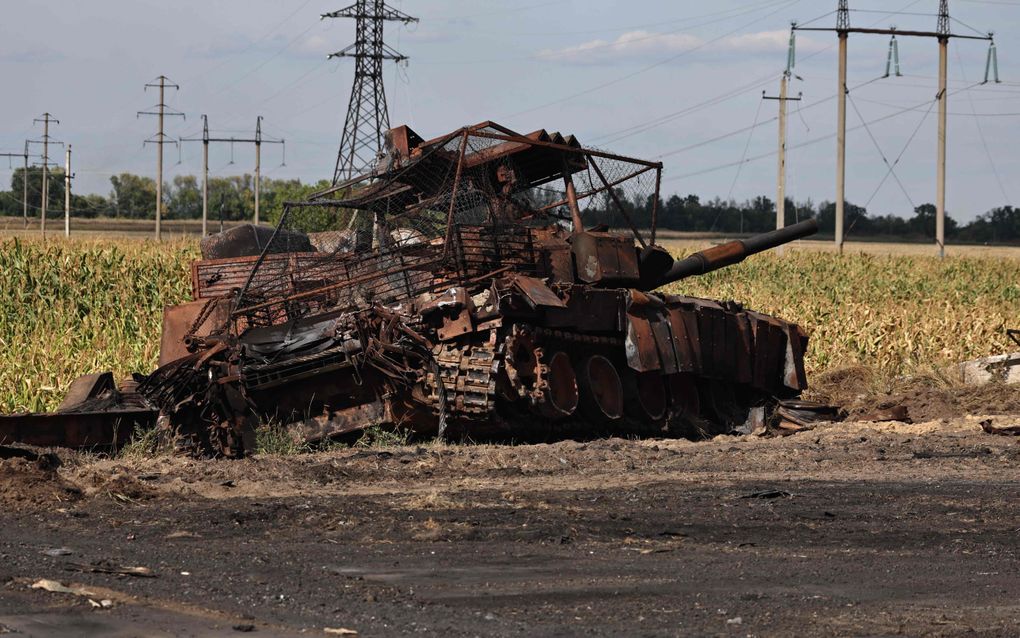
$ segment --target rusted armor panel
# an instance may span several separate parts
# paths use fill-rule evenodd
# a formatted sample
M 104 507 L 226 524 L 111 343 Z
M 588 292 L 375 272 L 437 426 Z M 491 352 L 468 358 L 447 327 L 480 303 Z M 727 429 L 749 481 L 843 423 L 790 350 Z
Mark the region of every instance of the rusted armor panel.
M 205 337 L 215 330 L 224 328 L 229 321 L 230 299 L 203 299 L 174 306 L 165 306 L 163 316 L 163 329 L 161 337 L 159 360 L 158 366 L 162 366 L 189 354 L 185 341 L 185 337 L 192 336 Z

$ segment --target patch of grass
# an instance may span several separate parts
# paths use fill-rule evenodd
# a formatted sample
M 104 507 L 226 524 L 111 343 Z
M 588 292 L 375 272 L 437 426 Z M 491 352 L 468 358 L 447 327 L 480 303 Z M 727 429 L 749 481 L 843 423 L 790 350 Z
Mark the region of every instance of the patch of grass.
M 274 422 L 261 424 L 256 430 L 256 453 L 270 455 L 292 455 L 307 452 L 311 448 L 306 444 L 295 441 L 283 425 Z
M 410 439 L 410 432 L 404 429 L 399 429 L 395 430 L 378 426 L 372 426 L 364 430 L 354 446 L 367 448 L 394 447 L 407 445 Z
M 169 452 L 169 447 L 161 438 L 156 428 L 145 428 L 137 427 L 134 432 L 130 441 L 119 450 L 118 456 L 122 458 L 137 459 L 148 458 Z

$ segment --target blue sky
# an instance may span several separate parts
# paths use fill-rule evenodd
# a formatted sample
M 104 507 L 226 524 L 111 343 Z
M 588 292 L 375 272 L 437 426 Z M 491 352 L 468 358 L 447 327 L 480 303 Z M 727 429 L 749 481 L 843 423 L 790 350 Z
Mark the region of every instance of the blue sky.
M 539 128 L 573 133 L 586 144 L 665 162 L 663 192 L 738 199 L 775 192 L 776 102 L 761 102 L 762 90 L 775 94 L 785 61 L 790 20 L 832 27 L 836 0 L 721 0 L 711 3 L 671 0 L 505 0 L 391 0 L 394 7 L 421 18 L 417 25 L 387 24 L 387 42 L 411 58 L 406 67 L 387 64 L 386 79 L 392 124 L 408 123 L 426 138 L 489 118 L 526 133 Z M 154 175 L 156 150 L 141 143 L 155 132 L 155 119 L 134 115 L 156 103 L 156 94 L 141 87 L 163 73 L 182 86 L 167 101 L 188 116 L 167 120 L 170 135 L 198 135 L 205 112 L 215 134 L 251 135 L 257 115 L 263 115 L 266 134 L 287 138 L 287 166 L 282 166 L 278 147 L 263 147 L 265 174 L 314 180 L 331 177 L 353 70 L 353 61 L 324 59 L 354 40 L 351 20 L 319 20 L 319 15 L 348 4 L 318 0 L 112 0 L 21 2 L 6 0 L 0 24 L 0 73 L 5 89 L 0 106 L 0 151 L 20 151 L 24 139 L 42 134 L 32 120 L 47 110 L 62 121 L 51 134 L 74 145 L 76 191 L 108 193 L 110 175 L 125 171 Z M 936 119 L 928 107 L 936 93 L 937 45 L 931 40 L 900 38 L 902 77 L 883 79 L 888 42 L 884 36 L 851 36 L 848 125 L 880 120 L 848 134 L 848 198 L 875 213 L 908 214 L 913 204 L 934 200 Z M 1002 84 L 981 86 L 987 48 L 983 41 L 951 41 L 948 212 L 961 221 L 1020 197 L 1020 73 L 1020 0 L 952 0 L 953 31 L 996 30 Z M 800 111 L 791 108 L 788 194 L 817 201 L 833 198 L 836 75 L 835 35 L 801 32 L 792 93 L 804 93 Z M 850 1 L 853 25 L 934 30 L 937 0 Z M 223 176 L 253 170 L 253 149 L 248 146 L 222 146 L 212 148 L 212 173 Z M 185 145 L 180 165 L 176 149 L 167 148 L 167 173 L 200 173 L 201 146 Z M 887 170 L 875 144 L 895 167 L 903 189 L 891 177 L 875 192 Z M 0 183 L 9 181 L 9 167 L 0 161 Z

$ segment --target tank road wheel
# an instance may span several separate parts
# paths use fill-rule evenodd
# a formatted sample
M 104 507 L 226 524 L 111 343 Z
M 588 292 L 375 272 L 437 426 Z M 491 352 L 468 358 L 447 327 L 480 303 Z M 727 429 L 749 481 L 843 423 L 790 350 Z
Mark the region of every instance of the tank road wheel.
M 667 415 L 668 401 L 664 379 L 658 372 L 647 372 L 628 375 L 625 382 L 626 412 L 632 417 L 646 423 L 657 423 Z
M 606 357 L 597 354 L 586 357 L 579 365 L 577 377 L 580 394 L 580 409 L 585 416 L 597 423 L 604 423 L 622 418 L 624 410 L 624 396 L 622 382 L 614 364 Z
M 567 417 L 574 413 L 578 405 L 579 397 L 577 378 L 568 355 L 561 351 L 557 351 L 548 359 L 548 363 L 542 363 L 540 367 L 540 374 L 533 392 L 533 402 L 539 413 L 548 418 L 557 419 Z

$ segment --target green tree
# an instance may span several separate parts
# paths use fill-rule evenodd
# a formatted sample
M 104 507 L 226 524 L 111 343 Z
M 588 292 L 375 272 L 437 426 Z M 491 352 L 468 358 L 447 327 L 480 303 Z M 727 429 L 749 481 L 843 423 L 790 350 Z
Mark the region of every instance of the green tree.
M 138 218 L 147 218 L 154 217 L 156 190 L 155 180 L 149 178 L 126 173 L 110 177 L 112 188 L 110 196 L 111 204 L 115 215 L 119 217 Z
M 177 219 L 193 219 L 201 217 L 202 205 L 202 191 L 198 180 L 195 176 L 187 175 L 179 175 L 174 177 L 172 182 L 166 190 L 167 196 L 166 213 L 168 218 Z

